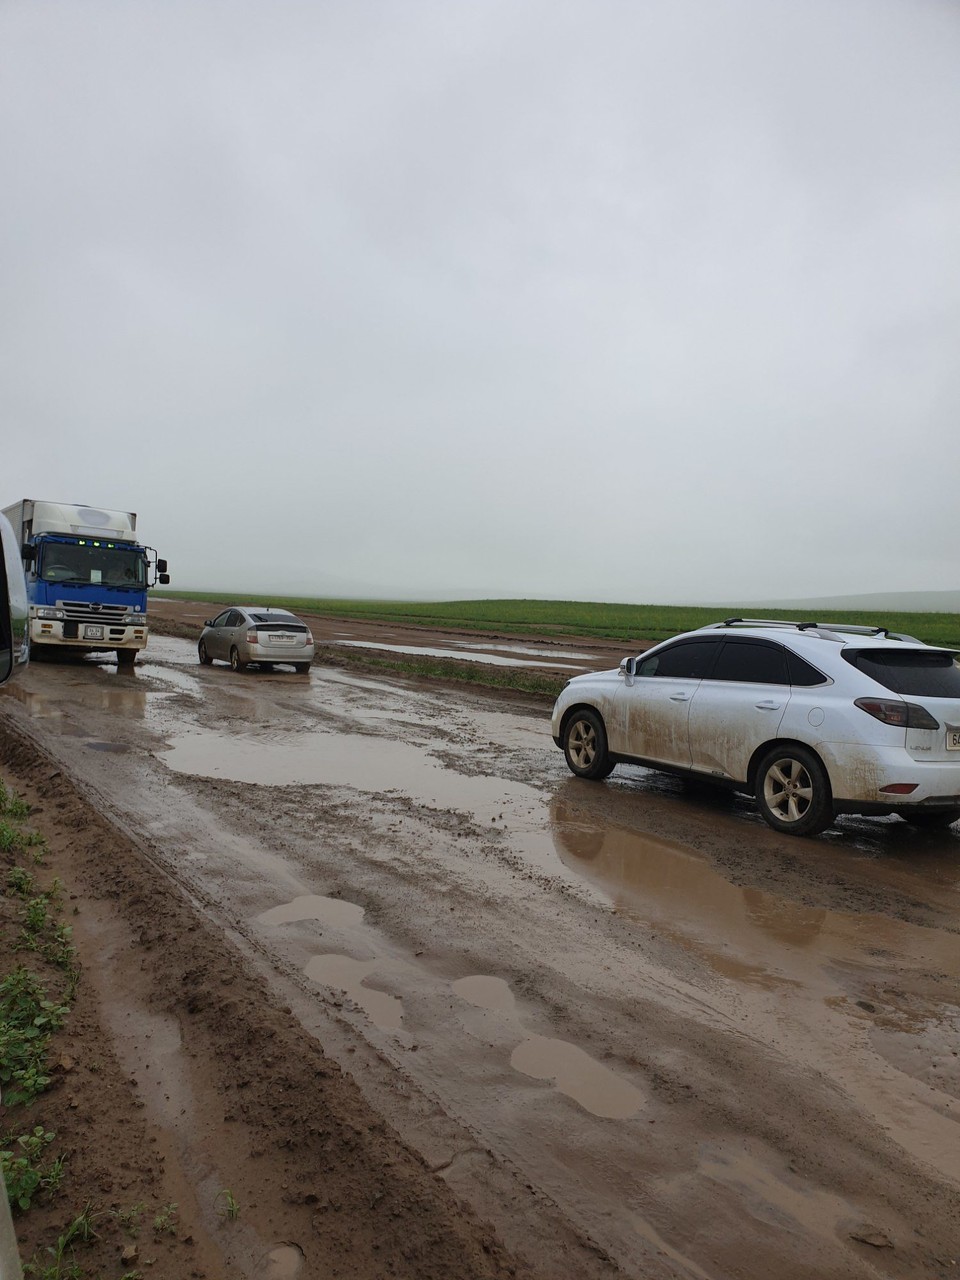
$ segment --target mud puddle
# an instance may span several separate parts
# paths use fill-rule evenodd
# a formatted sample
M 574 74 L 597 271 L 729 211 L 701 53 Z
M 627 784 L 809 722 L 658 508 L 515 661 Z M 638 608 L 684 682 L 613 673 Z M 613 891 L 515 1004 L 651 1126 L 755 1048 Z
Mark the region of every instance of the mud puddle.
M 455 981 L 451 988 L 461 999 L 481 1009 L 500 1014 L 519 1040 L 510 1057 L 510 1064 L 517 1071 L 534 1079 L 551 1082 L 557 1090 L 577 1103 L 586 1111 L 599 1118 L 626 1119 L 637 1114 L 646 1100 L 640 1090 L 598 1062 L 582 1049 L 567 1041 L 526 1033 L 516 1012 L 513 994 L 505 980 L 477 974 Z
M 577 671 L 579 667 L 567 663 L 554 661 L 531 661 L 463 648 L 449 649 L 358 640 L 344 639 L 336 643 L 351 647 L 384 651 L 407 655 L 440 657 L 509 667 L 548 667 L 560 670 Z

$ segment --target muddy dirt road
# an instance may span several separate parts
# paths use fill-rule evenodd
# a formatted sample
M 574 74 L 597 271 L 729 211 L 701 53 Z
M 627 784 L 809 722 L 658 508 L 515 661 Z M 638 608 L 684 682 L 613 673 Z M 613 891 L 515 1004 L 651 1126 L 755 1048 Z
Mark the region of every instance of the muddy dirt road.
M 848 819 L 819 840 L 785 840 L 764 826 L 747 801 L 691 792 L 675 781 L 623 766 L 602 785 L 572 779 L 549 736 L 548 707 L 528 699 L 370 679 L 316 666 L 309 676 L 198 667 L 193 643 L 156 636 L 132 674 L 93 660 L 74 666 L 38 664 L 0 704 L 0 717 L 33 737 L 101 809 L 138 839 L 144 884 L 190 900 L 231 957 L 233 989 L 255 979 L 299 1021 L 303 1037 L 355 1079 L 365 1101 L 493 1231 L 523 1273 L 544 1277 L 840 1278 L 957 1276 L 960 1259 L 960 830 L 924 836 L 897 822 Z M 113 1034 L 133 1078 L 162 1078 L 145 1105 L 194 1176 L 228 1183 L 217 1137 L 230 1121 L 184 1085 L 182 1040 L 137 1012 L 138 994 L 117 944 L 97 977 L 106 1003 L 115 987 Z M 266 1057 L 264 1075 L 293 1068 Z M 321 1276 L 307 1256 L 300 1277 Z

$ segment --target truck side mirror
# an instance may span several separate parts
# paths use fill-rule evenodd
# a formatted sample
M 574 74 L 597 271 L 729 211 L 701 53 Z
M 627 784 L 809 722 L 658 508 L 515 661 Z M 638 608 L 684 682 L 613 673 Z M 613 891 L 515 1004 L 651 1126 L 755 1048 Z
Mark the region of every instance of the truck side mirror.
M 170 575 L 165 572 L 158 574 L 158 582 L 162 585 L 166 585 L 170 583 Z M 161 563 L 166 563 L 164 562 L 158 562 Z
M 21 558 L 25 564 L 33 563 L 36 557 L 36 549 L 32 546 L 25 543 L 21 548 Z
M 156 567 L 158 574 L 164 574 L 167 572 L 168 566 L 166 559 L 158 559 L 156 563 Z

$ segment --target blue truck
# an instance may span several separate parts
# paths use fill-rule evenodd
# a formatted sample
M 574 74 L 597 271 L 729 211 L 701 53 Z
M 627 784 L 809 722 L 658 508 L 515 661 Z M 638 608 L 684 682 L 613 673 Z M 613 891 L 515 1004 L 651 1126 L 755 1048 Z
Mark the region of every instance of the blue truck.
M 23 499 L 3 510 L 19 541 L 27 585 L 30 649 L 33 654 L 57 651 L 115 651 L 120 666 L 133 666 L 137 652 L 148 644 L 147 587 L 170 582 L 166 561 L 157 558 L 156 550 L 137 542 L 135 513 L 34 499 Z

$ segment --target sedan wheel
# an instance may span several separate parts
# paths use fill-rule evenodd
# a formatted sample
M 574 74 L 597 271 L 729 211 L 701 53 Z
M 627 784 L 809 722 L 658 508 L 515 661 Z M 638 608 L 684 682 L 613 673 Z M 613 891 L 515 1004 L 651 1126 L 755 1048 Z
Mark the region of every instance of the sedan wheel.
M 212 660 L 208 653 L 205 642 L 201 640 L 198 645 L 198 654 L 199 662 L 204 665 L 210 665 Z
M 774 748 L 761 760 L 756 777 L 756 797 L 763 817 L 774 830 L 798 836 L 820 833 L 833 821 L 832 797 L 828 778 L 822 765 L 814 754 L 801 746 Z
M 563 737 L 564 754 L 571 771 L 580 777 L 592 780 L 607 778 L 615 766 L 608 754 L 604 724 L 599 714 L 591 710 L 583 710 L 573 714 L 565 726 Z
M 245 670 L 247 664 L 240 656 L 238 649 L 234 645 L 230 652 L 230 663 L 232 671 L 239 672 Z

